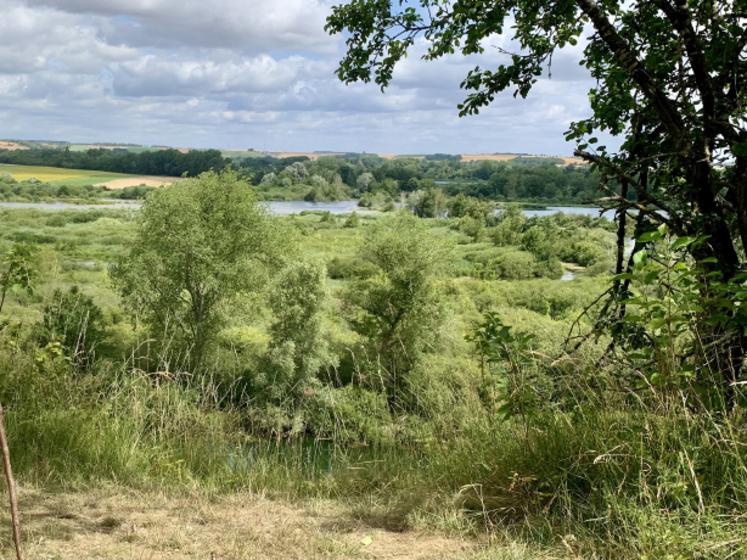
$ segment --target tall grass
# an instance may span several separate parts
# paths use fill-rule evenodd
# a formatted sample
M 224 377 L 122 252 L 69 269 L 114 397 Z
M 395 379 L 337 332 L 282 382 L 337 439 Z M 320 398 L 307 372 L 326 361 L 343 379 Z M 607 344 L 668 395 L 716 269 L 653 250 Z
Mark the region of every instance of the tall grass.
M 227 398 L 227 387 L 255 362 L 266 342 L 256 321 L 243 339 L 226 341 L 227 355 L 210 363 L 211 373 L 199 382 L 155 370 L 174 360 L 118 358 L 139 345 L 122 316 L 103 270 L 77 269 L 78 261 L 108 262 L 123 251 L 132 233 L 125 213 L 90 221 L 27 212 L 14 214 L 0 240 L 9 241 L 19 232 L 50 235 L 62 249 L 45 254 L 58 272 L 33 296 L 11 300 L 5 317 L 24 318 L 24 325 L 0 324 L 0 398 L 6 409 L 14 466 L 21 483 L 63 488 L 109 481 L 142 488 L 222 492 L 240 489 L 290 499 L 321 497 L 345 501 L 360 516 L 393 529 L 422 524 L 455 531 L 497 535 L 567 552 L 569 558 L 725 559 L 747 558 L 747 420 L 743 409 L 714 411 L 700 404 L 689 389 L 636 388 L 622 367 L 596 368 L 604 343 L 556 360 L 571 319 L 605 279 L 588 278 L 565 285 L 542 279 L 519 283 L 482 281 L 472 278 L 448 279 L 453 312 L 445 349 L 429 355 L 408 379 L 415 405 L 410 415 L 390 415 L 383 397 L 348 380 L 321 382 L 310 398 L 309 429 L 292 439 L 267 437 L 256 418 L 269 412 L 241 399 Z M 487 399 L 483 391 L 486 380 L 463 335 L 482 310 L 498 310 L 513 328 L 536 335 L 533 354 L 541 364 L 527 373 L 530 397 L 539 402 L 528 414 L 507 418 L 496 413 L 494 386 Z M 87 372 L 77 371 L 56 346 L 41 347 L 34 335 L 44 294 L 73 283 L 83 285 L 110 317 L 110 347 Z M 356 228 L 313 228 L 302 218 L 305 252 L 326 260 L 351 257 L 361 234 Z M 351 335 L 336 317 L 329 319 L 332 343 L 344 354 L 351 345 Z M 339 267 L 341 279 L 332 287 L 342 290 L 348 272 Z
M 673 394 L 618 402 L 616 407 L 583 404 L 534 416 L 529 427 L 517 419 L 505 420 L 482 413 L 445 438 L 357 448 L 299 438 L 292 442 L 267 441 L 242 430 L 240 411 L 226 408 L 207 384 L 197 389 L 135 371 L 101 371 L 88 375 L 74 374 L 62 360 L 38 360 L 7 349 L 0 352 L 0 396 L 8 405 L 8 426 L 14 463 L 22 482 L 49 486 L 73 486 L 107 480 L 138 487 L 180 488 L 197 486 L 214 491 L 242 489 L 286 498 L 331 497 L 351 502 L 360 516 L 378 516 L 378 522 L 397 528 L 420 522 L 461 531 L 499 531 L 546 546 L 564 546 L 583 558 L 738 558 L 746 555 L 747 529 L 744 512 L 747 501 L 747 428 L 743 414 L 721 415 L 694 413 L 691 405 Z

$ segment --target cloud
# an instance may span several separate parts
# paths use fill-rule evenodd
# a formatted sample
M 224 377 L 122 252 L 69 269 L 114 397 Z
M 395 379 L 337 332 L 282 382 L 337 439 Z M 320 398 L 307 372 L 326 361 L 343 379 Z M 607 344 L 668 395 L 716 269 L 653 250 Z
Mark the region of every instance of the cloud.
M 426 44 L 419 43 L 412 55 L 398 65 L 392 85 L 383 95 L 375 84 L 343 85 L 333 74 L 344 46 L 339 37 L 328 37 L 322 29 L 330 0 L 219 0 L 208 2 L 163 0 L 0 0 L 0 137 L 61 139 L 84 142 L 112 141 L 199 147 L 250 147 L 277 150 L 308 150 L 381 151 L 402 153 L 512 151 L 543 153 L 570 153 L 562 135 L 571 121 L 586 116 L 586 93 L 592 82 L 578 63 L 581 45 L 558 52 L 553 62 L 553 80 L 542 77 L 527 100 L 514 99 L 510 92 L 498 96 L 492 106 L 476 117 L 458 118 L 456 106 L 466 94 L 458 85 L 472 67 L 494 68 L 506 59 L 495 46 L 508 47 L 503 38 L 488 38 L 484 54 L 465 57 L 456 55 L 428 63 L 420 59 Z
M 268 55 L 260 55 L 253 58 L 222 61 L 189 58 L 185 59 L 159 57 L 150 53 L 137 59 L 112 66 L 113 84 L 113 92 L 118 95 L 135 97 L 158 96 L 189 96 L 234 93 L 274 92 L 287 90 L 306 73 L 313 64 L 301 57 L 293 57 L 279 61 Z
M 320 0 L 254 0 L 248 1 L 220 0 L 118 0 L 29 0 L 29 5 L 52 8 L 58 11 L 71 14 L 99 16 L 108 22 L 101 30 L 110 40 L 134 46 L 170 46 L 218 48 L 231 48 L 257 52 L 277 50 L 309 49 L 329 52 L 335 42 L 322 30 L 330 4 Z

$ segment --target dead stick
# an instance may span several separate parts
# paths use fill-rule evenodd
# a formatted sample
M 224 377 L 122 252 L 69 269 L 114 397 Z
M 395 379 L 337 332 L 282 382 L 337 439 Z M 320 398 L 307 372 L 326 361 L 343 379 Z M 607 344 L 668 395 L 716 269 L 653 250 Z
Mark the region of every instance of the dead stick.
M 0 445 L 2 452 L 3 465 L 6 479 L 10 503 L 13 538 L 17 560 L 24 560 L 21 549 L 20 526 L 16 490 L 11 467 L 9 446 L 8 446 L 5 428 L 4 414 L 2 404 L 0 404 Z

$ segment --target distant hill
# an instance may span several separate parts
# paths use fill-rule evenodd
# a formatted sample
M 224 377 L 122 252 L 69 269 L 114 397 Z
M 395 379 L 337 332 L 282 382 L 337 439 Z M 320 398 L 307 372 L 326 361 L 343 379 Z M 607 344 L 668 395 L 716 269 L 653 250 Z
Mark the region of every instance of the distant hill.
M 295 157 L 305 157 L 313 161 L 323 157 L 364 156 L 377 156 L 383 159 L 397 159 L 404 158 L 423 159 L 428 158 L 433 160 L 433 156 L 458 157 L 462 162 L 485 161 L 509 161 L 519 158 L 537 158 L 562 160 L 564 165 L 584 165 L 584 161 L 577 157 L 569 156 L 507 152 L 448 154 L 406 154 L 384 153 L 356 153 L 337 151 L 318 150 L 312 151 L 266 151 L 251 149 L 240 149 L 220 149 L 221 155 L 228 158 L 241 159 L 263 157 L 270 157 L 279 159 Z M 138 153 L 175 149 L 184 154 L 190 152 L 194 148 L 174 147 L 163 145 L 150 146 L 125 143 L 72 143 L 60 141 L 35 140 L 31 141 L 11 140 L 0 140 L 0 150 L 25 150 L 38 148 L 53 149 L 68 149 L 72 151 L 86 151 L 92 149 L 100 149 Z

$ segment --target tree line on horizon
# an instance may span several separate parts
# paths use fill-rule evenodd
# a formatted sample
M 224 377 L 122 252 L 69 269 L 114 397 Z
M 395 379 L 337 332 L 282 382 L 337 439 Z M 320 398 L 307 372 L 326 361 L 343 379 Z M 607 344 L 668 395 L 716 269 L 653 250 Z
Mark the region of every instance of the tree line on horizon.
M 400 158 L 389 160 L 373 155 L 347 154 L 343 156 L 328 156 L 312 160 L 306 156 L 280 157 L 226 158 L 217 150 L 195 150 L 184 153 L 173 149 L 136 153 L 123 150 L 93 149 L 82 151 L 43 148 L 19 151 L 0 150 L 0 163 L 24 165 L 39 165 L 71 169 L 86 169 L 142 175 L 187 176 L 192 177 L 208 171 L 220 171 L 230 167 L 235 169 L 267 198 L 321 200 L 332 200 L 369 195 L 395 198 L 401 193 L 437 188 L 449 195 L 463 194 L 477 198 L 547 202 L 590 203 L 598 197 L 599 174 L 588 166 L 564 166 L 561 160 L 553 158 L 518 157 L 510 161 L 486 161 L 463 162 L 457 157 L 446 157 L 441 154 L 420 158 Z

